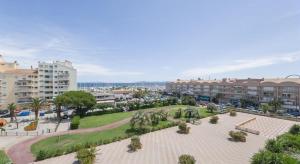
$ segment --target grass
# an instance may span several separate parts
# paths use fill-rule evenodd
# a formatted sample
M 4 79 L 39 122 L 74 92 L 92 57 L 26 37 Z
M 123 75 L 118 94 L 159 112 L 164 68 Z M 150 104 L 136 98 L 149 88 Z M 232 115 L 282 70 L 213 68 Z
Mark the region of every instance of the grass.
M 114 122 L 119 121 L 123 119 L 131 117 L 133 114 L 133 112 L 122 112 L 120 113 L 106 114 L 97 116 L 93 116 L 85 117 L 80 120 L 80 123 L 79 128 L 90 128 L 97 127 L 109 124 Z
M 202 107 L 191 107 L 194 108 L 198 109 L 199 114 L 201 118 L 209 117 L 214 115 L 218 113 L 211 113 L 206 110 L 206 108 Z M 181 118 L 184 118 L 184 113 L 185 115 L 184 110 L 189 106 L 183 105 L 179 105 L 177 106 L 172 108 L 170 112 L 171 117 L 174 117 L 177 110 L 180 108 L 182 109 L 182 114 Z
M 96 132 L 79 134 L 72 134 L 52 137 L 42 140 L 36 143 L 31 146 L 31 151 L 35 156 L 41 151 L 52 152 L 56 152 L 60 151 L 65 152 L 71 149 L 76 145 L 83 145 L 89 143 L 93 143 L 101 141 L 110 141 L 115 138 L 124 138 L 133 135 L 137 135 L 139 133 L 131 129 L 129 123 L 119 127 L 100 132 Z M 124 119 L 131 117 L 136 111 L 131 112 L 125 112 L 119 113 L 107 114 L 96 116 L 92 116 L 86 117 L 80 120 L 80 128 L 88 128 L 97 127 L 105 125 Z M 175 105 L 173 106 L 161 107 L 157 108 L 145 109 L 143 110 L 165 110 L 169 112 L 172 118 L 175 113 L 179 108 L 185 109 L 189 106 L 183 105 Z M 215 113 L 209 113 L 203 108 L 198 107 L 201 118 L 213 115 Z M 163 128 L 167 125 L 171 123 L 171 121 L 159 121 L 161 122 L 157 125 L 151 128 L 159 129 Z
M 101 115 L 95 116 L 90 116 L 80 119 L 80 123 L 79 128 L 91 128 L 103 126 L 117 121 L 131 117 L 135 112 L 143 110 L 159 110 L 164 109 L 173 112 L 174 114 L 176 110 L 180 108 L 184 109 L 188 106 L 182 105 L 173 105 L 175 106 L 170 106 L 154 108 L 137 110 L 137 111 L 128 112 L 124 112 L 108 114 Z
M 100 140 L 110 140 L 117 137 L 124 137 L 134 135 L 138 134 L 137 133 L 136 131 L 131 130 L 129 123 L 116 128 L 100 132 L 96 132 L 81 134 L 64 135 L 60 136 L 51 137 L 36 143 L 31 146 L 31 152 L 35 155 L 37 155 L 40 150 L 52 152 L 55 151 L 65 151 L 71 148 L 72 146 L 80 144 L 84 144 L 88 142 L 90 143 L 92 142 L 96 142 Z M 153 126 L 156 127 L 162 127 L 172 122 L 168 121 L 160 121 L 159 125 Z
M 12 162 L 10 160 L 4 151 L 2 150 L 0 150 L 0 164 L 7 164 Z

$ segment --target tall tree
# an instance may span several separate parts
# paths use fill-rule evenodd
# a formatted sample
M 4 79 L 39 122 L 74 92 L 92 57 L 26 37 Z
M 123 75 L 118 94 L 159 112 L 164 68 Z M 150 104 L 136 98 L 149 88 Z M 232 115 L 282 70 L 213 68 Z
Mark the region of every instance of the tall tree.
M 43 103 L 44 103 L 42 99 L 37 98 L 33 98 L 32 101 L 31 106 L 35 114 L 35 120 L 38 120 L 39 110 L 43 107 Z
M 270 110 L 270 105 L 266 104 L 262 104 L 261 106 L 263 113 L 268 113 L 266 112 Z
M 9 106 L 7 108 L 9 109 L 10 115 L 10 122 L 14 122 L 13 121 L 15 117 L 16 104 L 12 103 L 7 105 Z
M 65 106 L 65 97 L 62 95 L 57 96 L 54 100 L 54 104 L 56 108 L 57 118 L 60 119 L 61 119 L 61 109 L 64 104 Z
M 135 128 L 137 125 L 139 129 L 144 129 L 146 126 L 151 125 L 152 121 L 151 118 L 150 113 L 140 111 L 136 113 L 135 113 L 133 117 L 131 118 L 130 123 L 131 128 Z
M 89 110 L 96 104 L 96 100 L 94 96 L 90 93 L 83 91 L 68 91 L 70 92 L 66 92 L 63 94 L 64 98 L 64 104 L 70 107 L 76 108 L 75 109 L 77 114 L 81 115 L 79 116 L 84 116 L 88 110 Z
M 272 110 L 275 114 L 278 110 L 280 110 L 283 103 L 282 101 L 278 99 L 279 100 L 274 100 L 269 102 L 269 105 L 274 109 Z

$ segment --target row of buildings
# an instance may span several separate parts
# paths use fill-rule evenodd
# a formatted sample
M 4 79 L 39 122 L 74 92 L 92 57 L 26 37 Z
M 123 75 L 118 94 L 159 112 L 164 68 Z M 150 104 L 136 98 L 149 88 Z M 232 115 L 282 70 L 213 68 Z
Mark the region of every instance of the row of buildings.
M 41 62 L 38 63 L 38 68 L 21 69 L 16 61 L 14 62 L 5 62 L 1 54 L 0 56 L 0 109 L 6 109 L 9 103 L 16 103 L 17 105 L 21 105 L 29 103 L 32 101 L 32 98 L 40 98 L 47 101 L 51 101 L 58 95 L 66 91 L 73 90 L 77 90 L 77 70 L 73 67 L 71 62 L 67 61 L 59 62 L 61 61 L 56 61 L 51 63 Z
M 166 91 L 170 93 L 174 93 L 187 94 L 193 95 L 201 101 L 210 101 L 216 97 L 220 98 L 221 103 L 228 103 L 235 104 L 239 103 L 241 99 L 251 100 L 258 103 L 267 103 L 273 100 L 281 100 L 283 103 L 282 108 L 289 110 L 294 110 L 299 111 L 300 93 L 300 78 L 292 78 L 270 79 L 249 79 L 229 79 L 225 78 L 221 80 L 200 80 L 179 80 L 172 82 L 168 82 L 166 85 Z

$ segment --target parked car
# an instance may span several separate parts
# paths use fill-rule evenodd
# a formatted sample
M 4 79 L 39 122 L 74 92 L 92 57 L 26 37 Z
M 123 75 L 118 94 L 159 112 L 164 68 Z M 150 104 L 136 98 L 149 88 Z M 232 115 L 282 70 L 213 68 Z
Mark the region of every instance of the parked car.
M 10 112 L 8 111 L 10 110 L 0 110 L 0 115 L 4 115 Z
M 7 114 L 1 115 L 0 118 L 10 118 L 10 114 L 9 113 Z

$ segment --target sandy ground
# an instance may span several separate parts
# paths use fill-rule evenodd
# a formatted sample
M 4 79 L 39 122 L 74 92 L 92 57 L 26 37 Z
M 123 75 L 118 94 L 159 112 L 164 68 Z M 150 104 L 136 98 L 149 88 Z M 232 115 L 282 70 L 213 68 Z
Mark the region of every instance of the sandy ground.
M 199 125 L 188 125 L 192 128 L 190 134 L 186 135 L 176 133 L 177 127 L 170 128 L 141 136 L 141 141 L 143 145 L 142 149 L 133 153 L 128 152 L 127 146 L 130 141 L 129 139 L 98 147 L 99 151 L 97 156 L 96 163 L 115 164 L 174 164 L 178 162 L 178 157 L 182 154 L 191 154 L 196 158 L 197 163 L 214 164 L 244 164 L 249 163 L 251 156 L 264 146 L 265 141 L 269 138 L 275 137 L 287 131 L 295 122 L 271 118 L 253 115 L 242 113 L 238 113 L 237 117 L 230 117 L 228 114 L 224 115 L 219 115 L 219 123 L 215 125 L 208 123 L 209 118 L 202 119 L 202 123 Z M 245 143 L 232 142 L 228 140 L 228 131 L 234 130 L 235 125 L 250 119 L 256 117 L 256 120 L 244 126 L 261 131 L 261 135 L 248 134 L 247 142 Z M 76 162 L 75 155 L 74 153 L 38 162 L 40 164 L 56 164 L 63 160 L 65 164 L 71 164 Z

